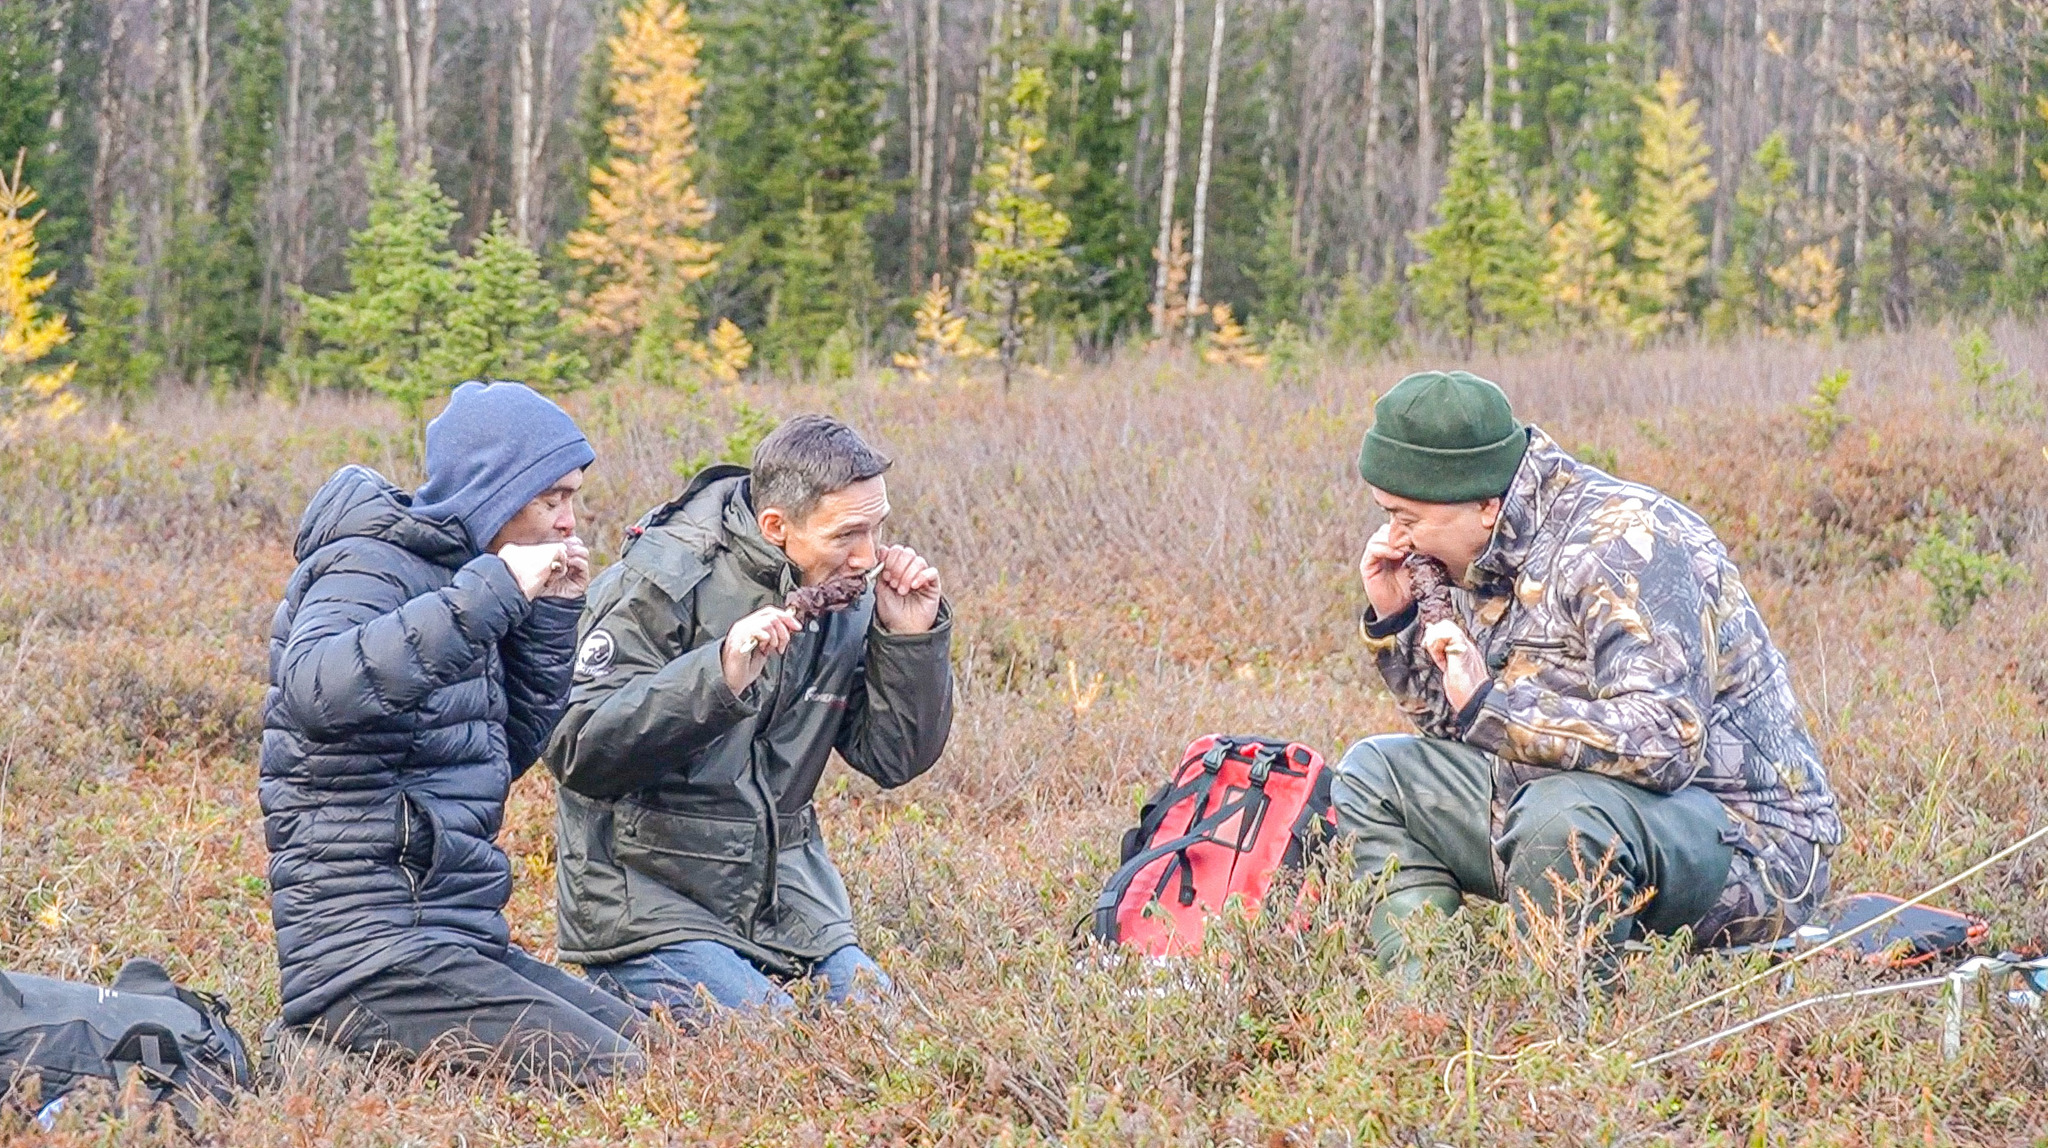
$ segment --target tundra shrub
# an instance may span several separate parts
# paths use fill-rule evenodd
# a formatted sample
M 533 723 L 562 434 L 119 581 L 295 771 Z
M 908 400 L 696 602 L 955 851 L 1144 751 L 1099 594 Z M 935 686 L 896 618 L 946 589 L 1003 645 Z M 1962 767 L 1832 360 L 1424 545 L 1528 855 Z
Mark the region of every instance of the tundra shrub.
M 1927 580 L 1934 591 L 1933 619 L 1946 629 L 1955 628 L 1971 611 L 1977 602 L 2020 577 L 2023 569 L 2000 553 L 1979 551 L 1974 544 L 1981 527 L 1976 516 L 1965 514 L 1947 514 L 1923 536 L 1909 557 L 1908 566 Z

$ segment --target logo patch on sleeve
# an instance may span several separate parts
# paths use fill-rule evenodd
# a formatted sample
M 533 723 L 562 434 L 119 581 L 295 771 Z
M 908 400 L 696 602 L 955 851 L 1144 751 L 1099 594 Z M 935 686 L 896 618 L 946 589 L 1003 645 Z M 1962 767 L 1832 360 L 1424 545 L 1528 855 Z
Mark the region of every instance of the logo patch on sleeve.
M 578 649 L 574 672 L 579 679 L 599 678 L 609 673 L 613 666 L 616 650 L 613 638 L 604 629 L 595 629 L 588 634 Z

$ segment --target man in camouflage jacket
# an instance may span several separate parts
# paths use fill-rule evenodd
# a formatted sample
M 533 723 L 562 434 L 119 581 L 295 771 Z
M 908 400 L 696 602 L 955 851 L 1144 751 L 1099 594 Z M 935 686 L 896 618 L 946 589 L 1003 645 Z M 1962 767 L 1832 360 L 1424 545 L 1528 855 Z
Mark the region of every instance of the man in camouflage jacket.
M 1370 601 L 1363 632 L 1390 692 L 1424 735 L 1380 735 L 1354 745 L 1339 765 L 1332 792 L 1361 877 L 1387 877 L 1370 926 L 1384 964 L 1402 959 L 1400 920 L 1427 906 L 1451 913 L 1466 893 L 1507 900 L 1522 914 L 1559 912 L 1562 886 L 1602 887 L 1613 897 L 1610 940 L 1688 928 L 1699 946 L 1768 942 L 1804 922 L 1828 891 L 1828 857 L 1843 835 L 1835 801 L 1790 685 L 1789 674 L 1726 550 L 1699 516 L 1657 491 L 1617 479 L 1571 457 L 1538 429 L 1518 423 L 1495 385 L 1461 371 L 1406 378 L 1379 402 L 1359 466 L 1390 522 L 1373 536 L 1360 567 Z M 1452 572 L 1447 618 L 1422 621 L 1409 555 L 1434 557 Z

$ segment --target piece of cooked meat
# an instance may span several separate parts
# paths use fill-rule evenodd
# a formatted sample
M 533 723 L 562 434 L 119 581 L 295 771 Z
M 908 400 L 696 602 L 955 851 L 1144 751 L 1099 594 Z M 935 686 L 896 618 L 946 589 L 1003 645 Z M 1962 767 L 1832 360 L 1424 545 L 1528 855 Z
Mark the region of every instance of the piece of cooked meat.
M 855 604 L 868 589 L 868 579 L 858 575 L 846 575 L 833 578 L 817 585 L 800 587 L 790 592 L 784 606 L 793 613 L 800 624 L 807 624 L 823 615 L 843 610 Z
M 1451 593 L 1452 579 L 1446 567 L 1439 561 L 1418 553 L 1411 553 L 1403 562 L 1411 576 L 1411 582 L 1418 609 L 1418 621 L 1425 628 L 1436 622 L 1457 619 Z

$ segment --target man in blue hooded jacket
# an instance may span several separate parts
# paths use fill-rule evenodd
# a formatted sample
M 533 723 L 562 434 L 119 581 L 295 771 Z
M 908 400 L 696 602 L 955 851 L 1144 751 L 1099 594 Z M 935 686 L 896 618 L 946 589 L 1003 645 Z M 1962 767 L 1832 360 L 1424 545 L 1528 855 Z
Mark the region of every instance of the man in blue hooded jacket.
M 630 1006 L 510 945 L 504 910 L 511 888 L 511 866 L 496 841 L 510 784 L 534 762 L 564 710 L 570 685 L 576 624 L 590 574 L 588 552 L 575 534 L 574 498 L 595 453 L 569 417 L 552 402 L 519 383 L 464 383 L 426 433 L 426 483 L 410 496 L 365 467 L 344 467 L 312 498 L 295 541 L 296 570 L 274 618 L 260 781 L 285 1022 L 348 1050 L 410 1057 L 436 1050 L 476 1063 L 499 1062 L 519 1080 L 585 1081 L 641 1064 L 629 1038 L 639 1022 Z

